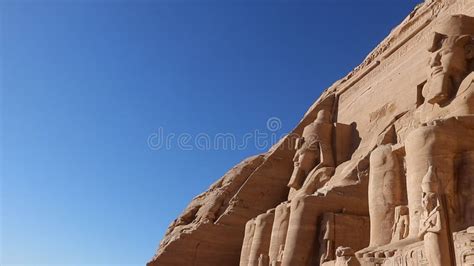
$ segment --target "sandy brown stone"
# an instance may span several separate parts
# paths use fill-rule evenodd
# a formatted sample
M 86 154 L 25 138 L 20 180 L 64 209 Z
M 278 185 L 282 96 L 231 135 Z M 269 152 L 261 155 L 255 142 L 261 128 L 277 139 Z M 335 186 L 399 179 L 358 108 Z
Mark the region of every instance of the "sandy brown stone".
M 357 68 L 327 89 L 309 109 L 295 129 L 265 154 L 247 160 L 235 167 L 206 192 L 195 198 L 179 218 L 171 225 L 150 265 L 280 265 L 284 266 L 341 265 L 473 265 L 474 213 L 474 0 L 427 0 L 415 8 L 366 58 Z

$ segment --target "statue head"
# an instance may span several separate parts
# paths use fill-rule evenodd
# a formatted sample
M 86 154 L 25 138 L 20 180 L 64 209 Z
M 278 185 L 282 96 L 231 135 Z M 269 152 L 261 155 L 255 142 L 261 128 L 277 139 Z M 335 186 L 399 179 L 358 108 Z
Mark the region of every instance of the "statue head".
M 331 123 L 331 117 L 330 113 L 326 110 L 320 110 L 317 115 L 317 117 L 315 121 L 315 123 Z
M 429 87 L 425 96 L 430 104 L 442 104 L 451 98 L 456 91 L 462 81 L 471 70 L 471 63 L 474 56 L 474 17 L 462 15 L 456 15 L 450 17 L 446 22 L 439 25 L 430 40 L 428 50 L 431 54 L 429 65 L 429 72 L 428 76 L 429 82 Z
M 438 205 L 438 197 L 436 193 L 428 192 L 423 192 L 422 197 L 422 206 L 425 211 L 430 212 Z

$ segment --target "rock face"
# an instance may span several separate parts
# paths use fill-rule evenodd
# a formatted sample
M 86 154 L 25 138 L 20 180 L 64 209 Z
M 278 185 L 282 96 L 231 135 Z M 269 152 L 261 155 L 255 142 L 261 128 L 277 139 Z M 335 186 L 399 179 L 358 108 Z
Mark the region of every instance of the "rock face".
M 429 0 L 418 6 L 356 69 L 327 89 L 308 111 L 295 129 L 265 154 L 247 159 L 232 169 L 206 192 L 196 197 L 181 215 L 169 228 L 156 254 L 148 265 L 237 265 L 241 266 L 371 265 L 474 265 L 474 0 Z

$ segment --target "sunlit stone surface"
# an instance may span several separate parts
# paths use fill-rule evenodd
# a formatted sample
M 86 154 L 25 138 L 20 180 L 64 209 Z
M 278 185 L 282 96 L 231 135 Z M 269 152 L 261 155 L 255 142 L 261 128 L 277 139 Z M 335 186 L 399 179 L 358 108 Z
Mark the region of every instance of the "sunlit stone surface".
M 265 154 L 247 159 L 232 169 L 205 192 L 194 199 L 180 216 L 170 226 L 155 255 L 148 265 L 241 265 L 281 265 L 285 266 L 336 265 L 474 265 L 474 0 L 429 0 L 419 5 L 356 69 L 327 89 L 308 111 L 294 131 Z

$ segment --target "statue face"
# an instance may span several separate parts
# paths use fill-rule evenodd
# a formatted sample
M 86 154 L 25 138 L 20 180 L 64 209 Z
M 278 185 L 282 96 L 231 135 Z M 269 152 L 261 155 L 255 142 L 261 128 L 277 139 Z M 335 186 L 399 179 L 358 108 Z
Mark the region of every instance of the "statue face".
M 450 98 L 455 92 L 455 88 L 459 86 L 468 71 L 469 66 L 468 61 L 468 49 L 466 48 L 471 41 L 471 36 L 467 35 L 459 36 L 447 36 L 439 33 L 435 33 L 432 38 L 431 45 L 428 50 L 431 52 L 428 75 L 430 87 L 425 96 L 431 104 L 441 104 Z
M 429 202 L 428 195 L 427 193 L 423 193 L 422 198 L 422 206 L 425 210 L 430 211 L 429 206 Z
M 432 52 L 429 65 L 430 67 L 430 77 L 435 78 L 438 76 L 442 76 L 446 75 L 452 77 L 460 76 L 464 75 L 467 70 L 467 64 L 466 53 L 465 48 L 462 42 L 457 42 L 458 38 L 454 37 L 448 37 L 446 38 L 442 38 L 437 45 L 430 51 Z
M 435 193 L 427 192 L 423 192 L 422 197 L 422 207 L 429 212 L 433 210 L 436 206 L 436 200 L 437 198 Z
M 299 167 L 300 165 L 300 158 L 301 156 L 299 155 L 299 151 L 297 151 L 296 154 L 293 159 L 294 167 Z

